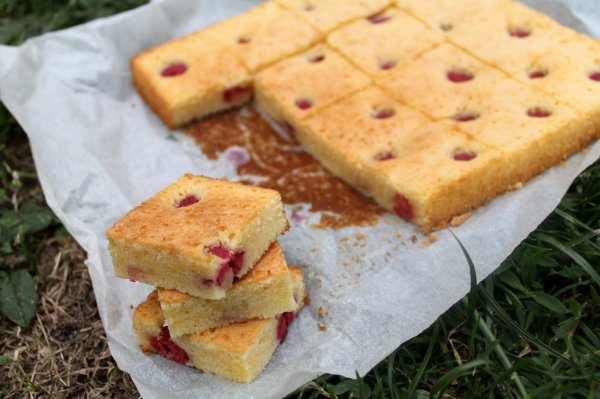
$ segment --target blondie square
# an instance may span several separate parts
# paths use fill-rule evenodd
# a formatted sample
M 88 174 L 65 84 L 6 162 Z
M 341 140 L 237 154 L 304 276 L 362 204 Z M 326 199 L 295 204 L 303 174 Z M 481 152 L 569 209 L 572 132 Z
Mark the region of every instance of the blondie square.
M 394 8 L 390 8 L 379 14 L 357 20 L 331 33 L 327 39 L 328 44 L 352 61 L 362 70 L 373 78 L 381 77 L 389 73 L 394 69 L 442 41 L 443 36 L 427 28 L 424 24 L 405 12 Z
M 287 126 L 291 131 L 299 121 L 332 103 L 370 85 L 370 79 L 341 56 L 327 46 L 320 44 L 305 52 L 283 61 L 257 74 L 255 78 L 256 101 L 258 106 L 267 113 L 274 121 Z
M 468 117 L 461 108 L 467 98 L 479 93 L 488 91 L 506 76 L 494 68 L 479 61 L 453 44 L 443 43 L 433 49 L 429 50 L 412 61 L 397 68 L 376 83 L 397 100 L 421 111 L 436 119 L 452 117 L 463 118 Z
M 471 135 L 476 140 L 504 152 L 506 168 L 510 168 L 514 183 L 526 181 L 547 168 L 556 164 L 589 144 L 592 133 L 587 123 L 586 116 L 570 106 L 556 101 L 553 97 L 511 79 L 507 79 L 498 84 L 491 90 L 473 98 L 465 108 L 477 118 L 462 121 L 450 120 L 450 123 Z
M 297 16 L 273 2 L 266 2 L 243 14 L 225 20 L 209 28 L 207 33 L 221 42 L 229 52 L 235 55 L 254 73 L 280 60 L 303 50 L 320 40 L 321 34 L 314 28 Z
M 203 298 L 217 299 L 225 296 L 225 292 L 231 287 L 234 277 L 241 277 L 249 271 L 288 225 L 279 192 L 205 177 L 186 174 L 177 181 L 129 212 L 106 232 L 116 274 L 120 277 L 178 291 Z
M 307 296 L 300 268 L 292 268 L 292 278 L 294 286 L 294 296 L 298 301 L 293 312 L 288 312 L 266 319 L 255 319 L 205 331 L 175 338 L 170 336 L 169 327 L 164 325 L 164 319 L 158 297 L 157 291 L 153 291 L 146 300 L 135 309 L 133 316 L 133 328 L 142 351 L 147 354 L 155 352 L 168 359 L 186 365 L 191 365 L 203 371 L 212 373 L 236 382 L 249 383 L 263 370 L 277 347 L 286 337 L 289 325 L 304 305 Z
M 293 287 L 290 270 L 287 266 L 280 246 L 276 241 L 265 254 L 251 270 L 239 280 L 234 282 L 232 287 L 223 299 L 215 300 L 197 298 L 174 290 L 158 288 L 158 296 L 165 319 L 172 336 L 179 336 L 201 331 L 255 318 L 265 318 L 274 317 L 278 314 L 294 310 L 297 306 L 293 296 Z
M 584 114 L 590 126 L 590 135 L 600 135 L 600 42 L 586 36 L 578 35 L 543 55 L 532 63 L 529 67 L 516 73 L 515 77 L 525 83 L 552 95 L 558 100 L 572 106 Z
M 164 44 L 140 53 L 131 60 L 131 66 L 134 84 L 143 98 L 155 111 L 169 128 L 175 128 L 195 119 L 242 104 L 251 97 L 251 75 L 239 59 L 233 54 L 217 44 L 208 36 L 195 34 L 187 36 Z
M 559 24 L 549 17 L 526 6 L 516 2 L 508 2 L 505 6 L 500 8 L 494 13 L 486 16 L 476 15 L 464 20 L 462 29 L 448 33 L 449 39 L 479 58 L 511 74 L 526 68 L 537 58 L 575 35 L 574 31 Z
M 357 18 L 370 16 L 377 13 L 389 5 L 389 0 L 277 0 L 278 3 L 303 19 L 317 29 L 322 33 L 327 33 L 345 23 Z
M 488 17 L 497 13 L 499 8 L 506 6 L 509 0 L 439 0 L 433 1 L 411 0 L 394 0 L 396 6 L 410 13 L 420 19 L 432 29 L 444 34 L 459 31 L 465 26 L 464 21 L 482 17 Z

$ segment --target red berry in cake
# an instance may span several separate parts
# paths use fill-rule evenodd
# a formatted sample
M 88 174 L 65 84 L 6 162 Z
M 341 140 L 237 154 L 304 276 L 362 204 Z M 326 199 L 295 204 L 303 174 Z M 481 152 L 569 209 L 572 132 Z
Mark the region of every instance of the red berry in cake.
M 188 195 L 177 202 L 175 205 L 175 208 L 180 208 L 189 206 L 199 202 L 199 198 L 197 196 L 193 195 Z
M 378 119 L 386 119 L 391 117 L 395 115 L 395 111 L 393 109 L 387 108 L 381 108 L 383 109 L 378 109 L 373 111 L 371 115 L 373 118 Z
M 277 316 L 277 339 L 282 342 L 286 337 L 288 332 L 288 328 L 290 324 L 294 318 L 294 312 L 286 312 Z
M 296 100 L 295 104 L 298 108 L 302 110 L 306 110 L 312 107 L 314 105 L 313 104 L 312 100 L 304 98 Z
M 527 111 L 527 115 L 531 117 L 538 118 L 542 118 L 549 117 L 552 113 L 548 110 L 543 108 L 537 107 L 533 108 L 531 108 Z
M 461 83 L 466 82 L 471 80 L 475 77 L 474 76 L 471 72 L 464 70 L 460 70 L 456 69 L 458 70 L 451 70 L 447 72 L 447 79 L 454 83 Z
M 184 74 L 187 70 L 188 69 L 187 65 L 181 62 L 175 62 L 168 65 L 164 68 L 163 69 L 160 74 L 164 77 L 173 77 L 178 76 Z
M 383 14 L 385 13 L 380 13 L 367 17 L 367 19 L 368 21 L 373 24 L 379 24 L 388 21 L 391 17 L 388 15 Z
M 453 119 L 458 122 L 466 122 L 475 120 L 479 118 L 480 116 L 478 113 L 474 112 L 461 112 L 454 115 Z
M 243 263 L 244 251 L 240 250 L 234 252 L 233 250 L 223 245 L 219 245 L 209 249 L 208 252 L 226 261 L 227 262 L 223 263 L 228 265 L 236 276 L 240 271 L 242 267 Z M 219 274 L 222 273 L 220 269 Z
M 129 280 L 134 281 L 143 281 L 144 279 L 144 272 L 134 266 L 128 266 L 127 268 L 127 272 Z
M 152 346 L 157 352 L 158 354 L 167 359 L 182 364 L 187 364 L 189 361 L 189 357 L 185 351 L 175 343 L 171 340 L 169 330 L 167 326 L 163 326 L 160 333 L 157 337 L 151 337 L 150 342 Z
M 389 160 L 394 159 L 396 158 L 396 154 L 392 151 L 388 151 L 386 152 L 382 152 L 376 155 L 374 158 L 377 161 L 385 161 Z
M 524 28 L 510 28 L 509 31 L 510 36 L 517 38 L 525 38 L 530 36 L 532 32 Z
M 248 86 L 235 86 L 228 89 L 223 92 L 223 101 L 227 103 L 236 103 L 244 100 L 248 94 L 252 91 L 252 88 Z
M 397 193 L 394 199 L 394 207 L 393 209 L 396 215 L 405 220 L 408 221 L 412 220 L 414 217 L 414 211 L 410 202 L 407 197 L 399 193 Z
M 591 80 L 595 81 L 600 82 L 600 71 L 596 71 L 594 72 L 593 72 L 588 75 Z
M 394 61 L 383 61 L 385 62 L 381 62 L 379 66 L 381 70 L 388 70 L 392 69 L 396 66 L 396 62 Z
M 454 151 L 453 156 L 452 156 L 454 160 L 459 161 L 469 161 L 475 158 L 476 158 L 477 154 L 475 152 L 468 150 L 460 149 Z

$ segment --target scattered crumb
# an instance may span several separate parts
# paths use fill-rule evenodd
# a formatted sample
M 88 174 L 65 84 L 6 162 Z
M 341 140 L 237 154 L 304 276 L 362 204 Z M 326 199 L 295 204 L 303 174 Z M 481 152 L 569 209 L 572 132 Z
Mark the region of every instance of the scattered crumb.
M 470 217 L 471 213 L 472 212 L 467 212 L 463 214 L 456 216 L 450 221 L 450 225 L 453 227 L 456 227 L 461 225 Z
M 326 327 L 328 326 L 322 325 L 319 323 L 317 323 L 318 329 L 321 331 L 325 331 L 329 328 Z
M 413 243 L 417 243 L 418 239 L 419 238 L 415 235 L 412 235 L 411 238 L 411 242 Z
M 366 239 L 366 238 L 365 234 L 361 233 L 359 233 L 355 234 L 356 241 L 357 240 L 362 241 Z
M 305 305 L 310 305 L 311 303 L 311 298 L 309 294 L 307 294 L 304 300 Z
M 344 242 L 348 240 L 349 238 L 348 236 L 344 236 L 339 240 L 342 242 Z
M 323 307 L 319 306 L 318 311 L 318 317 L 320 318 L 324 318 L 327 314 L 327 313 Z
M 437 241 L 437 236 L 434 234 L 432 233 L 427 236 L 426 240 L 422 241 L 420 245 L 421 245 L 422 248 L 426 248 L 432 244 Z
M 395 233 L 395 237 L 397 238 L 401 238 L 403 236 L 401 232 L 400 233 L 399 231 Z
M 130 309 L 132 309 L 133 311 L 134 307 L 132 304 L 131 304 L 129 305 Z
M 523 183 L 522 182 L 518 182 L 514 184 L 510 189 L 510 190 L 514 190 L 521 189 L 523 187 Z

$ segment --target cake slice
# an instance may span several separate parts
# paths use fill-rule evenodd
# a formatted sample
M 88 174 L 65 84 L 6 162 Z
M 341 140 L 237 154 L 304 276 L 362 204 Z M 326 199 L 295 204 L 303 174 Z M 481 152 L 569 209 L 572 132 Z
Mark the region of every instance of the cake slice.
M 411 0 L 394 0 L 394 3 L 400 8 L 414 15 L 432 29 L 444 34 L 456 32 L 469 27 L 464 23 L 477 18 L 486 17 L 499 13 L 499 8 L 505 7 L 510 0 L 439 0 L 433 1 Z
M 548 168 L 564 160 L 569 156 L 585 147 L 591 140 L 599 135 L 600 131 L 590 129 L 589 116 L 580 112 L 566 104 L 557 101 L 553 97 L 511 79 L 506 79 L 488 91 L 484 91 L 466 102 L 465 109 L 477 117 L 470 120 L 458 121 L 450 118 L 450 123 L 464 131 L 478 141 L 501 150 L 505 155 L 506 168 L 510 168 L 514 183 L 524 182 Z
M 327 43 L 354 63 L 364 72 L 372 78 L 379 78 L 428 49 L 443 41 L 443 36 L 429 29 L 420 21 L 403 11 L 393 8 L 389 8 L 378 14 L 357 20 L 331 33 L 327 39 Z
M 292 132 L 297 122 L 342 98 L 370 85 L 370 79 L 329 47 L 321 44 L 314 47 L 305 52 L 283 61 L 261 72 L 255 77 L 256 101 L 259 107 L 268 114 L 274 121 L 286 126 L 287 130 Z
M 277 347 L 286 337 L 289 325 L 304 305 L 307 296 L 300 268 L 294 266 L 291 270 L 294 289 L 294 296 L 298 301 L 293 312 L 288 312 L 266 319 L 256 319 L 175 338 L 170 337 L 169 327 L 165 326 L 157 291 L 153 291 L 146 300 L 135 309 L 133 316 L 133 328 L 142 351 L 147 354 L 155 352 L 168 359 L 182 364 L 191 365 L 203 371 L 213 373 L 236 382 L 249 383 L 263 370 Z
M 218 299 L 223 297 L 232 284 L 234 277 L 241 277 L 249 271 L 277 238 L 289 227 L 279 193 L 275 191 L 211 178 L 186 174 L 177 181 L 129 212 L 106 232 L 116 274 L 120 277 L 178 291 L 203 298 Z
M 293 295 L 293 286 L 290 271 L 285 262 L 284 255 L 279 245 L 276 241 L 265 254 L 251 270 L 239 280 L 234 282 L 232 287 L 224 298 L 219 300 L 213 300 L 197 298 L 174 290 L 158 289 L 158 296 L 164 316 L 172 336 L 179 336 L 256 318 L 269 318 L 281 313 L 292 311 L 297 307 Z
M 481 62 L 459 48 L 451 44 L 444 43 L 424 53 L 414 60 L 395 69 L 377 83 L 394 98 L 423 112 L 435 119 L 454 117 L 459 118 L 465 118 L 470 117 L 461 109 L 466 99 L 478 93 L 489 91 L 496 84 L 507 76 L 492 67 Z
M 597 137 L 600 133 L 600 41 L 579 34 L 538 58 L 526 68 L 517 72 L 514 76 L 524 83 L 550 94 L 556 99 L 573 107 L 583 113 L 590 126 L 589 132 Z
M 534 60 L 575 35 L 574 31 L 569 28 L 562 26 L 549 17 L 518 2 L 509 2 L 504 6 L 498 9 L 493 13 L 485 15 L 474 15 L 464 19 L 462 29 L 448 32 L 447 36 L 454 43 L 462 47 L 477 57 L 511 74 L 526 68 Z
M 251 96 L 252 79 L 249 72 L 236 55 L 214 42 L 209 35 L 193 34 L 161 45 L 142 52 L 131 60 L 133 82 L 144 100 L 150 105 L 168 127 L 176 128 L 192 120 L 245 103 Z
M 230 53 L 234 54 L 254 73 L 282 59 L 304 50 L 321 39 L 321 34 L 302 19 L 274 2 L 266 2 L 240 15 L 225 20 L 208 28 L 208 33 L 223 45 Z
M 379 12 L 390 4 L 389 0 L 277 0 L 278 3 L 303 19 L 324 34 L 329 32 L 337 28 L 341 25 L 357 18 L 370 16 Z

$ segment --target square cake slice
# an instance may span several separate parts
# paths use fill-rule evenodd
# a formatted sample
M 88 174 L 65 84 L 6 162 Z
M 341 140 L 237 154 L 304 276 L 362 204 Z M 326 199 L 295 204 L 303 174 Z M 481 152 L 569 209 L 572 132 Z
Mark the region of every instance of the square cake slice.
M 394 98 L 423 112 L 435 119 L 452 117 L 461 118 L 468 117 L 461 108 L 465 100 L 473 95 L 491 90 L 493 86 L 507 76 L 494 68 L 478 60 L 454 45 L 447 43 L 443 43 L 409 62 L 395 69 L 377 83 Z
M 432 1 L 412 0 L 394 0 L 396 6 L 414 15 L 432 29 L 444 34 L 450 33 L 462 30 L 465 26 L 464 22 L 479 17 L 486 17 L 499 12 L 498 9 L 506 5 L 510 0 L 441 0 Z
M 208 33 L 225 46 L 228 52 L 234 54 L 254 73 L 282 59 L 306 49 L 321 39 L 321 34 L 301 18 L 273 2 L 266 2 L 240 15 L 225 20 L 208 28 Z
M 336 101 L 372 84 L 370 79 L 328 46 L 320 44 L 300 54 L 285 60 L 257 74 L 255 78 L 256 100 L 259 107 L 268 114 L 275 122 L 280 123 L 292 131 L 297 122 Z
M 129 212 L 106 232 L 116 274 L 120 277 L 178 291 L 203 298 L 218 299 L 223 297 L 232 284 L 234 277 L 241 277 L 249 271 L 271 245 L 288 227 L 280 194 L 276 191 L 199 176 L 186 174 L 177 181 Z
M 575 35 L 574 31 L 569 28 L 562 26 L 549 17 L 537 11 L 517 2 L 509 2 L 492 14 L 485 15 L 475 15 L 464 19 L 462 29 L 448 32 L 449 39 L 454 43 L 462 47 L 477 57 L 497 67 L 510 74 L 525 68 L 534 60 Z
M 208 35 L 194 34 L 161 45 L 142 52 L 130 60 L 134 84 L 143 98 L 154 110 L 168 127 L 176 128 L 192 120 L 245 103 L 252 95 L 252 79 L 249 72 L 236 55 L 214 42 Z
M 524 182 L 551 166 L 555 165 L 586 146 L 597 132 L 590 131 L 587 116 L 566 104 L 556 101 L 552 96 L 511 79 L 506 79 L 492 89 L 472 98 L 465 106 L 469 113 L 477 116 L 471 119 L 459 121 L 452 119 L 449 122 L 467 133 L 477 141 L 501 150 L 504 154 L 506 167 L 510 168 L 514 183 Z
M 148 298 L 135 309 L 133 316 L 133 328 L 142 351 L 147 354 L 155 352 L 168 359 L 182 364 L 191 365 L 203 371 L 213 373 L 235 382 L 250 383 L 264 369 L 278 345 L 286 338 L 289 325 L 304 305 L 307 296 L 300 268 L 294 266 L 291 270 L 294 287 L 294 297 L 298 299 L 293 312 L 286 312 L 267 319 L 255 319 L 247 321 L 175 338 L 170 336 L 169 327 L 164 325 L 164 319 L 156 290 L 151 293 Z
M 370 16 L 379 12 L 390 4 L 388 0 L 277 0 L 278 3 L 303 19 L 324 34 L 329 32 L 343 24 L 357 18 Z
M 590 135 L 600 136 L 600 41 L 582 35 L 578 35 L 538 58 L 528 68 L 517 72 L 514 76 L 524 83 L 534 87 L 552 95 L 558 100 L 572 106 L 584 114 L 590 125 Z
M 232 287 L 223 299 L 215 300 L 197 298 L 174 290 L 158 289 L 159 299 L 163 313 L 171 335 L 175 337 L 201 331 L 255 318 L 269 318 L 281 313 L 292 311 L 297 307 L 293 295 L 293 287 L 290 271 L 286 264 L 283 253 L 279 245 L 276 241 L 265 254 L 251 270 L 239 280 L 234 282 Z
M 331 33 L 327 39 L 327 43 L 354 63 L 372 78 L 382 77 L 394 69 L 444 40 L 443 36 L 427 28 L 422 22 L 405 12 L 394 8 L 389 8 L 378 14 L 357 20 Z

